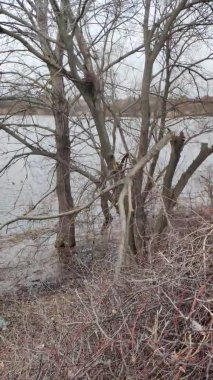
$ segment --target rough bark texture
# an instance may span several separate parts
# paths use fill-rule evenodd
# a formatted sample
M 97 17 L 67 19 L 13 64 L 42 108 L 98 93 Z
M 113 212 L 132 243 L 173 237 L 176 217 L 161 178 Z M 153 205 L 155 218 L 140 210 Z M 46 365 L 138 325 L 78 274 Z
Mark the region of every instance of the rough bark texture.
M 144 175 L 144 169 L 142 168 L 137 173 L 133 182 L 133 193 L 135 208 L 135 246 L 137 249 L 138 253 L 142 254 L 142 255 L 146 253 L 146 215 L 145 208 L 144 199 L 142 195 L 143 179 Z M 142 120 L 140 140 L 139 149 L 138 159 L 146 155 L 148 147 L 148 137 L 150 122 L 150 102 L 149 98 L 150 94 L 151 76 L 152 72 L 152 65 L 147 56 L 145 64 L 142 85 L 141 102 Z
M 57 198 L 58 196 L 59 213 L 65 212 L 71 210 L 74 205 L 71 193 L 70 178 L 70 147 L 69 126 L 68 117 L 69 113 L 68 104 L 65 97 L 63 95 L 64 89 L 62 77 L 58 76 L 57 78 L 55 75 L 54 81 L 53 110 L 56 128 L 55 138 L 57 150 L 58 162 L 56 170 L 57 182 L 56 186 Z M 75 221 L 73 216 L 69 215 L 60 218 L 58 228 L 56 244 L 56 247 L 71 247 L 75 246 Z
M 73 199 L 71 194 L 70 175 L 70 157 L 71 149 L 69 133 L 69 107 L 65 92 L 63 77 L 61 73 L 50 64 L 48 64 L 52 88 L 51 89 L 52 110 L 55 122 L 55 130 L 56 152 L 58 161 L 56 169 L 56 190 L 58 201 L 59 213 L 70 211 L 73 207 Z M 62 67 L 63 63 L 64 50 L 61 45 L 60 33 L 57 34 L 57 43 L 53 52 L 49 39 L 48 18 L 47 19 L 48 10 L 48 2 L 37 0 L 37 20 L 38 26 L 42 34 L 39 34 L 39 36 L 41 47 L 44 57 L 49 59 L 51 57 L 52 61 L 56 60 L 59 66 Z M 59 221 L 55 247 L 71 247 L 75 246 L 75 220 L 73 216 L 69 215 L 60 218 Z M 59 256 L 62 254 L 59 250 Z
M 112 222 L 113 218 L 110 212 L 108 201 L 108 199 L 107 194 L 103 194 L 101 197 L 101 206 L 104 218 L 104 221 L 102 226 L 101 233 L 103 234 L 110 225 Z

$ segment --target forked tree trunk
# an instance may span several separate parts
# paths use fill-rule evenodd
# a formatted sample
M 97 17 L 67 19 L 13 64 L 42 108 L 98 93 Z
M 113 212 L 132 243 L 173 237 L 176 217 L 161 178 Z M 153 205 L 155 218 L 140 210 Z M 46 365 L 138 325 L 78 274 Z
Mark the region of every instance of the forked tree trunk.
M 160 210 L 159 214 L 156 221 L 155 230 L 156 235 L 161 234 L 167 226 L 168 222 L 168 217 L 175 205 L 179 197 L 193 175 L 196 171 L 202 164 L 213 152 L 213 146 L 209 147 L 207 143 L 202 143 L 199 154 L 197 156 L 188 167 L 182 174 L 178 181 L 176 185 L 172 188 L 172 179 L 174 175 L 174 166 L 176 166 L 179 160 L 179 156 L 181 152 L 181 140 L 184 134 L 180 134 L 172 143 L 173 147 L 170 159 L 170 163 L 167 168 L 167 178 L 164 182 L 164 192 L 163 196 L 164 204 L 164 209 Z M 167 182 L 167 188 L 165 185 Z
M 156 235 L 160 235 L 163 231 L 167 225 L 168 220 L 170 211 L 176 203 L 172 187 L 173 180 L 176 170 L 176 169 L 181 157 L 181 153 L 183 149 L 184 145 L 185 137 L 182 131 L 178 136 L 174 136 L 171 142 L 171 150 L 169 162 L 166 170 L 163 182 L 162 198 L 164 203 L 164 206 L 162 210 L 160 210 L 159 214 L 156 219 L 155 228 L 154 228 Z
M 56 169 L 56 189 L 58 201 L 59 213 L 63 213 L 72 210 L 73 206 L 74 206 L 71 192 L 70 177 L 70 153 L 71 148 L 70 144 L 69 127 L 69 107 L 64 92 L 63 78 L 59 75 L 54 77 L 53 82 L 54 93 L 53 94 L 53 111 L 55 122 L 56 131 L 55 133 L 55 137 L 58 161 Z M 55 245 L 57 247 L 74 247 L 76 243 L 75 238 L 75 218 L 71 215 L 70 215 L 60 217 L 58 226 L 57 237 Z

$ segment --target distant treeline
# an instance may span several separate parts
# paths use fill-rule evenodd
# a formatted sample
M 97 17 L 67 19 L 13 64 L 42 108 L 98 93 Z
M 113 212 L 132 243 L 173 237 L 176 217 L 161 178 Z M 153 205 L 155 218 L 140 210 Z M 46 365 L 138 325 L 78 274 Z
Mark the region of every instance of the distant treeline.
M 51 104 L 48 98 L 44 96 L 37 97 L 30 97 L 23 99 L 17 99 L 17 97 L 3 98 L 5 97 L 0 98 L 0 115 L 13 114 L 23 114 L 52 115 Z M 200 98 L 193 98 L 181 97 L 174 99 L 168 99 L 167 104 L 167 115 L 170 117 L 175 117 L 187 115 L 197 116 L 204 115 L 213 115 L 213 97 L 207 96 Z M 111 112 L 124 117 L 141 117 L 141 99 L 130 96 L 130 97 L 115 100 L 113 103 L 109 101 L 109 107 L 106 107 L 106 114 L 110 116 Z M 89 110 L 85 102 L 80 99 L 73 106 L 72 99 L 70 99 L 70 112 L 75 116 L 83 116 L 89 114 Z M 160 117 L 163 100 L 160 96 L 151 95 L 150 97 L 151 113 L 156 117 Z

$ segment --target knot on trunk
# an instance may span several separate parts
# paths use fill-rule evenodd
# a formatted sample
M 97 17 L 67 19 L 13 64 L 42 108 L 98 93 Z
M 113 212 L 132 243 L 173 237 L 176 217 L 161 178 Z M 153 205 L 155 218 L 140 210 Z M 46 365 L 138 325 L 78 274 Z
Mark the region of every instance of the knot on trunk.
M 182 150 L 185 142 L 185 136 L 183 132 L 182 130 L 178 136 L 174 135 L 171 141 L 171 144 L 172 148 L 176 154 Z
M 85 89 L 88 94 L 94 97 L 96 90 L 97 85 L 96 82 L 96 76 L 92 73 L 86 69 L 84 75 L 84 79 L 83 77 L 82 84 L 83 84 Z

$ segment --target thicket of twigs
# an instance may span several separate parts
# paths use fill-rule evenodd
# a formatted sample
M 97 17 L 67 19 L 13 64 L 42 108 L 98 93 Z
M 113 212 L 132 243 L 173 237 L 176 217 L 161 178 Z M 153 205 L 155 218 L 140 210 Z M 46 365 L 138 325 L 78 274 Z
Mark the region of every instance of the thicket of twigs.
M 11 380 L 40 380 L 49 379 L 53 380 L 120 379 L 136 380 L 141 379 L 159 379 L 178 380 L 182 379 L 201 380 L 213 378 L 212 348 L 213 348 L 212 271 L 211 261 L 212 257 L 213 229 L 211 222 L 197 216 L 184 217 L 179 215 L 174 229 L 167 233 L 155 252 L 150 248 L 147 267 L 133 264 L 128 268 L 124 268 L 118 283 L 113 283 L 114 264 L 112 251 L 103 258 L 95 259 L 88 270 L 83 268 L 80 279 L 62 289 L 29 299 L 4 301 L 1 312 L 10 323 L 8 329 L 1 333 L 0 356 L 0 379 Z

